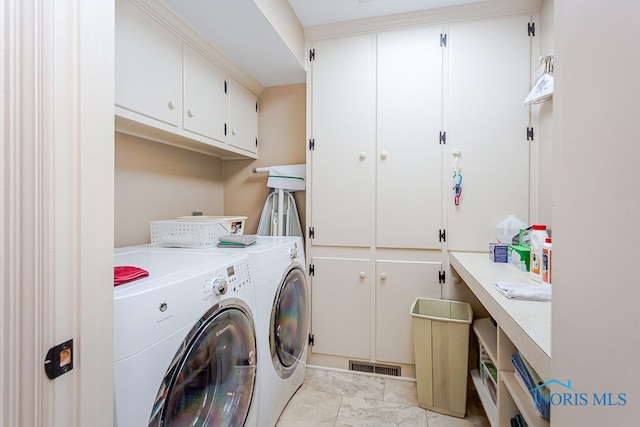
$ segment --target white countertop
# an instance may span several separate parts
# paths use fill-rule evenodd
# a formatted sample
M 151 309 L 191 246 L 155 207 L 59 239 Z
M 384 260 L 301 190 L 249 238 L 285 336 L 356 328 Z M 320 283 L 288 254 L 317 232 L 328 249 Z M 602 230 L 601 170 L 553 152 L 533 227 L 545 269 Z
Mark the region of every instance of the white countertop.
M 450 264 L 465 282 L 519 351 L 543 378 L 550 378 L 551 342 L 551 302 L 526 301 L 510 299 L 498 292 L 495 288 L 495 283 L 499 281 L 518 282 L 529 284 L 536 283 L 528 278 L 528 273 L 518 271 L 506 263 L 495 263 L 490 261 L 488 253 L 450 252 Z

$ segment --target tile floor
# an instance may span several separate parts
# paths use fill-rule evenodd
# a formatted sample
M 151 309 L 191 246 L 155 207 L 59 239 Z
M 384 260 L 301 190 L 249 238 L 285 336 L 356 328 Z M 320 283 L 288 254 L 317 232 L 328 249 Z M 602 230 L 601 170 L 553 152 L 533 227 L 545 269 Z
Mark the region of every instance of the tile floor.
M 279 419 L 276 427 L 324 426 L 357 427 L 396 426 L 411 427 L 415 426 L 442 427 L 490 427 L 476 393 L 473 389 L 468 390 L 467 405 L 467 415 L 465 419 L 443 415 L 420 408 L 418 404 L 416 383 L 384 377 L 312 368 L 307 368 L 304 383 L 292 398 Z

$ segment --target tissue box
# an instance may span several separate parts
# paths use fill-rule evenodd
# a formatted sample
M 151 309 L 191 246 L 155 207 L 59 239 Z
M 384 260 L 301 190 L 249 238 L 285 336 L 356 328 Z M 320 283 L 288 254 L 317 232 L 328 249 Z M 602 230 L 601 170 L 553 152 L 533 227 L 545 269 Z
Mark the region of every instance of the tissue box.
M 530 246 L 514 245 L 509 245 L 508 250 L 508 259 L 509 264 L 521 271 L 529 271 L 530 267 Z
M 489 257 L 491 261 L 499 263 L 508 263 L 508 246 L 510 245 L 498 243 L 489 243 Z

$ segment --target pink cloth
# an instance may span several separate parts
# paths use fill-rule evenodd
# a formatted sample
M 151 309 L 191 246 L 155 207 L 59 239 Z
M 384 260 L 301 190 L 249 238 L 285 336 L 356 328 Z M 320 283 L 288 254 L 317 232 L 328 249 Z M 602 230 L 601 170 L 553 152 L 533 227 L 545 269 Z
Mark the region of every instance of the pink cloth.
M 149 273 L 145 270 L 138 267 L 132 266 L 114 266 L 114 286 L 116 286 L 136 280 L 149 276 Z

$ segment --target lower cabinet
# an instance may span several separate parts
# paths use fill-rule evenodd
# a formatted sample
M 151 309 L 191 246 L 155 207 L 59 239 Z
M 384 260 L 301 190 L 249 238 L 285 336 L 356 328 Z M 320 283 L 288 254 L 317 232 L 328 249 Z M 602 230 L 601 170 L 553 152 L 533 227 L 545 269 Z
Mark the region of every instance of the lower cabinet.
M 394 259 L 314 257 L 310 261 L 312 272 L 312 328 L 313 340 L 311 364 L 314 356 L 332 356 L 338 367 L 346 369 L 349 359 L 389 365 L 414 365 L 414 357 L 410 308 L 416 297 L 441 298 L 441 286 L 438 281 L 439 273 L 442 268 L 442 262 L 393 260 Z M 411 376 L 411 372 L 402 371 L 400 376 Z
M 312 325 L 313 343 L 312 352 L 328 355 L 362 359 L 370 359 L 371 309 L 372 281 L 370 272 L 371 266 L 371 259 L 348 259 L 315 257 L 310 261 L 313 267 L 312 288 Z
M 412 328 L 412 318 L 410 314 L 410 309 L 413 302 L 417 297 L 436 298 L 441 298 L 441 286 L 437 281 L 438 274 L 442 267 L 440 262 L 417 262 L 377 260 L 376 265 L 376 309 L 375 336 L 376 347 L 375 356 L 377 361 L 414 365 L 414 358 Z

